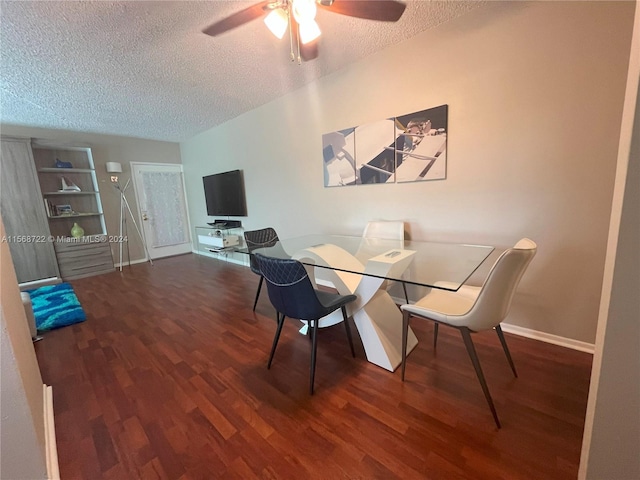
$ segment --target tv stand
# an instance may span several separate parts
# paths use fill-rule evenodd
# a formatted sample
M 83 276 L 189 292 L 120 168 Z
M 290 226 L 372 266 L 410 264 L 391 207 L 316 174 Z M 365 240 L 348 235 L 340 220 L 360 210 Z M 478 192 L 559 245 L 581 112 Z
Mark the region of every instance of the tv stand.
M 244 237 L 242 227 L 235 227 L 226 222 L 217 221 L 210 223 L 206 226 L 195 227 L 196 234 L 195 239 L 196 240 L 194 253 L 215 258 L 226 261 L 243 265 L 248 265 L 248 255 L 242 253 L 236 252 L 236 249 L 244 247 Z M 238 220 L 234 222 L 240 223 Z
M 237 220 L 227 220 L 217 219 L 213 222 L 207 224 L 214 228 L 240 228 L 243 226 L 242 225 L 241 221 Z

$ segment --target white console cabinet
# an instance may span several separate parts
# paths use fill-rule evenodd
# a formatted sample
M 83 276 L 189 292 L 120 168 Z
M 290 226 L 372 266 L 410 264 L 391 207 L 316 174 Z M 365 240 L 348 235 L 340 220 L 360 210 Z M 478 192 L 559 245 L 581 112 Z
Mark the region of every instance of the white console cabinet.
M 196 253 L 207 256 L 243 265 L 248 265 L 249 259 L 247 254 L 236 252 L 236 249 L 244 247 L 244 232 L 242 227 L 232 227 L 200 226 L 195 228 Z

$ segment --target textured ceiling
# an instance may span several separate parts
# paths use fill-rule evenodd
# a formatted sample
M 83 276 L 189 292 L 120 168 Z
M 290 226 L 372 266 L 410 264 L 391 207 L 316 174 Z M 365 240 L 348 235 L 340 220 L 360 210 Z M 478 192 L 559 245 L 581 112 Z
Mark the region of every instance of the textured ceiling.
M 396 23 L 384 23 L 348 17 L 325 11 L 318 11 L 317 20 L 323 32 L 318 59 L 299 65 L 290 61 L 288 40 L 279 41 L 273 37 L 259 18 L 216 38 L 201 34 L 203 27 L 255 3 L 243 1 L 4 1 L 0 1 L 0 66 L 1 122 L 9 124 L 118 135 L 179 142 L 257 107 L 382 49 L 465 13 L 478 5 L 478 1 L 409 1 L 403 17 Z

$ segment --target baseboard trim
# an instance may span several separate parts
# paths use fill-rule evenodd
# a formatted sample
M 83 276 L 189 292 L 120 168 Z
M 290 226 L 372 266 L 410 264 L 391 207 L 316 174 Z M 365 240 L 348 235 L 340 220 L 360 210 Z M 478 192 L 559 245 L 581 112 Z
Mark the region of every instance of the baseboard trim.
M 47 478 L 53 480 L 60 480 L 60 478 L 55 431 L 54 415 L 53 406 L 52 387 L 43 383 L 44 416 L 46 461 L 47 471 Z
M 60 277 L 50 277 L 48 278 L 32 281 L 21 283 L 19 285 L 20 290 L 23 291 L 29 289 L 34 289 L 42 286 L 53 285 L 61 283 L 62 281 Z
M 127 266 L 149 262 L 149 258 L 144 258 L 146 259 L 142 259 L 134 260 L 130 262 L 123 262 L 122 265 L 123 268 Z M 121 264 L 119 263 L 114 263 L 114 268 L 119 269 Z
M 595 345 L 589 343 L 538 331 L 515 325 L 505 323 L 501 323 L 502 330 L 506 332 L 560 346 L 592 354 L 595 352 Z
M 502 330 L 509 333 L 544 342 L 587 353 L 594 354 L 596 345 L 588 343 L 535 330 L 515 325 L 505 323 L 501 323 Z M 335 288 L 333 284 L 329 281 L 323 280 L 317 280 L 318 285 Z M 406 302 L 404 298 L 395 297 L 391 296 L 397 305 L 402 305 Z

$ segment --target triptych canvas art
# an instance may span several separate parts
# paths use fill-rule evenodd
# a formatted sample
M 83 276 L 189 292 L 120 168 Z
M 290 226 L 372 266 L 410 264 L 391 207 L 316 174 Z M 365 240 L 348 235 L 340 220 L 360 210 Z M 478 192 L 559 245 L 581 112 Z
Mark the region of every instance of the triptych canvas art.
M 324 183 L 325 187 L 360 185 L 380 183 L 400 183 L 442 179 L 446 178 L 447 144 L 447 104 L 432 108 L 329 133 L 323 135 L 323 149 Z

